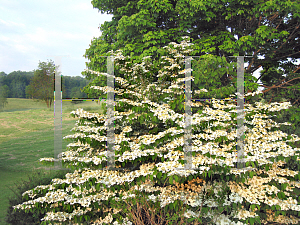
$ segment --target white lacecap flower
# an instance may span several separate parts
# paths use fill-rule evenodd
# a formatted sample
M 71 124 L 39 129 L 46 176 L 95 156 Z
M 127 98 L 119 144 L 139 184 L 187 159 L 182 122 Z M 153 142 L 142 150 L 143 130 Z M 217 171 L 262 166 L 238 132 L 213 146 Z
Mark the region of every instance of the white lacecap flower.
M 243 198 L 237 193 L 231 193 L 231 195 L 229 197 L 231 202 L 238 203 L 238 202 L 242 203 L 243 202 Z

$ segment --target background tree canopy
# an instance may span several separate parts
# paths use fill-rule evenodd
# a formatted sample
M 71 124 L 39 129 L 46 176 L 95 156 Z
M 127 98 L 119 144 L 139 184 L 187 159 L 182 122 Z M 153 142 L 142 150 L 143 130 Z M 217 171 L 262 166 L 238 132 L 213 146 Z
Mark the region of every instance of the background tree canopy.
M 9 92 L 9 89 L 7 85 L 1 85 L 0 83 L 0 110 L 2 110 L 5 106 L 7 103 L 8 105 L 7 98 Z
M 51 81 L 48 76 L 44 78 L 43 77 L 44 75 L 41 69 L 28 72 L 24 71 L 14 71 L 8 74 L 4 72 L 0 72 L 0 112 L 8 103 L 7 98 L 30 98 L 36 101 L 43 101 L 48 102 L 48 107 L 50 107 L 50 101 L 53 102 L 54 98 L 54 93 L 53 95 L 54 87 L 54 72 Z M 89 81 L 79 76 L 62 76 L 62 99 L 83 98 L 88 98 L 86 93 L 82 92 L 82 88 L 88 85 Z M 43 100 L 41 90 L 44 90 L 44 94 L 47 93 L 48 100 Z M 46 64 L 47 63 L 41 64 L 43 68 Z M 52 100 L 49 99 L 52 98 Z
M 30 82 L 33 78 L 34 76 L 34 72 L 30 71 L 31 72 L 23 71 L 14 71 L 6 75 L 4 72 L 0 72 L 0 84 L 3 86 L 7 86 L 8 88 L 8 93 L 7 98 L 33 98 L 33 97 L 27 94 L 27 96 L 25 90 L 29 88 Z M 62 75 L 62 84 L 65 85 L 65 90 L 62 94 L 64 99 L 69 98 L 87 98 L 87 95 L 85 93 L 81 92 L 81 88 L 82 88 L 89 84 L 89 81 L 85 79 L 80 76 L 66 76 Z M 18 91 L 13 88 L 15 83 L 19 83 L 21 86 L 25 86 L 25 89 L 21 91 Z M 1 78 L 1 73 L 5 74 Z
M 54 94 L 53 96 L 55 84 L 54 86 L 55 68 L 56 70 L 54 62 L 50 60 L 51 61 L 47 63 L 45 62 L 39 62 L 39 64 L 38 69 L 34 71 L 34 76 L 29 86 L 26 87 L 26 94 L 27 98 L 28 96 L 32 97 L 38 101 L 45 101 L 47 105 L 48 108 L 50 108 L 53 100 L 54 100 Z M 63 84 L 62 85 L 62 90 L 64 93 L 65 89 L 65 88 Z
M 242 56 L 246 55 L 254 57 L 245 57 L 245 62 L 250 63 L 245 70 L 245 92 L 257 90 L 258 86 L 265 87 L 264 98 L 271 102 L 278 101 L 284 98 L 299 106 L 299 67 L 291 63 L 287 59 L 295 60 L 300 57 L 299 33 L 300 19 L 300 1 L 282 1 L 248 0 L 244 1 L 228 0 L 210 0 L 206 1 L 190 0 L 140 0 L 126 1 L 92 0 L 93 8 L 98 8 L 101 13 L 113 14 L 112 21 L 103 23 L 100 28 L 102 35 L 98 38 L 94 38 L 84 56 L 91 61 L 87 64 L 88 69 L 102 72 L 106 72 L 106 58 L 100 56 L 110 55 L 107 51 L 121 49 L 124 55 L 131 55 L 133 62 L 141 62 L 142 56 L 151 55 L 158 72 L 160 58 L 164 53 L 156 50 L 172 42 L 180 42 L 182 36 L 190 36 L 194 45 L 194 51 L 189 55 L 204 56 L 210 54 L 211 60 L 220 61 L 217 57 L 224 57 L 224 66 L 220 68 L 219 78 L 215 77 L 217 73 L 199 77 L 199 83 L 206 83 L 209 91 L 204 98 L 214 97 L 219 98 L 229 97 L 232 92 L 231 85 L 236 82 L 236 58 L 231 56 Z M 97 77 L 85 71 L 83 75 L 90 80 L 94 79 L 91 85 L 106 86 L 106 80 L 104 76 Z M 257 79 L 251 74 L 262 66 L 261 79 L 264 85 L 257 85 Z M 234 69 L 229 73 L 225 72 L 226 63 Z M 94 90 L 83 89 L 87 94 L 97 94 Z M 121 76 L 119 68 L 115 67 L 115 76 Z M 227 86 L 227 91 L 221 88 Z M 155 76 L 152 81 L 157 82 Z M 265 60 L 258 57 L 264 56 Z M 199 64 L 198 71 L 202 68 Z

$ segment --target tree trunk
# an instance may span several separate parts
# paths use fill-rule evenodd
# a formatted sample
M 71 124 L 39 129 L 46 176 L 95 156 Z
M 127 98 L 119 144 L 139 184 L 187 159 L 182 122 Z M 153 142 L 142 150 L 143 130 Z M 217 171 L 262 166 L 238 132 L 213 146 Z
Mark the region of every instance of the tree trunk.
M 44 100 L 46 101 L 47 107 L 48 109 L 49 107 L 49 100 L 48 99 Z

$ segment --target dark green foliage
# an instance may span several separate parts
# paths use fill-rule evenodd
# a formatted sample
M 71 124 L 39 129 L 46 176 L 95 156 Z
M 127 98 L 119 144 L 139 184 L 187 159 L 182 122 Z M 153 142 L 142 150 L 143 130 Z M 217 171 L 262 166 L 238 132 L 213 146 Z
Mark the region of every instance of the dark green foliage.
M 259 79 L 263 84 L 258 86 L 265 88 L 264 92 L 276 101 L 283 97 L 295 105 L 299 105 L 299 70 L 293 62 L 300 57 L 299 46 L 299 13 L 300 5 L 298 1 L 262 1 L 258 0 L 244 1 L 224 1 L 218 0 L 198 1 L 184 0 L 180 1 L 166 0 L 124 1 L 92 0 L 92 5 L 103 13 L 108 13 L 113 15 L 112 21 L 107 21 L 100 26 L 101 36 L 93 39 L 84 56 L 90 61 L 86 66 L 92 70 L 107 73 L 106 56 L 111 55 L 110 50 L 123 49 L 123 55 L 130 56 L 133 63 L 141 63 L 142 56 L 151 55 L 151 60 L 154 64 L 154 75 L 160 68 L 163 53 L 160 48 L 171 42 L 180 42 L 182 36 L 189 36 L 194 46 L 190 56 L 201 56 L 210 55 L 208 60 L 216 67 L 205 71 L 205 65 L 198 64 L 193 67 L 193 75 L 197 78 L 192 84 L 193 88 L 200 85 L 210 91 L 202 98 L 223 98 L 236 91 L 236 57 L 231 56 L 250 56 L 243 59 L 249 65 L 244 69 L 245 93 L 257 90 Z M 106 86 L 105 76 L 98 76 L 87 71 L 81 73 L 89 80 L 93 80 L 92 86 Z M 95 94 L 97 90 L 84 87 L 84 92 L 88 94 Z M 260 77 L 256 79 L 252 74 L 261 67 Z M 116 66 L 114 70 L 115 76 L 119 77 L 120 69 Z M 157 81 L 157 77 L 150 78 L 151 83 Z M 263 59 L 257 56 L 265 56 Z M 149 78 L 149 73 L 145 77 Z
M 7 76 L 7 74 L 6 73 L 2 71 L 1 73 L 0 71 L 0 77 L 3 76 Z
M 14 193 L 15 195 L 9 199 L 9 207 L 7 210 L 7 214 L 5 220 L 6 223 L 12 225 L 29 225 L 40 224 L 40 220 L 46 215 L 46 212 L 42 213 L 36 212 L 30 212 L 26 213 L 24 210 L 20 210 L 14 211 L 13 206 L 20 204 L 27 201 L 22 199 L 22 194 L 26 191 L 30 190 L 40 185 L 46 185 L 50 184 L 51 180 L 55 178 L 63 178 L 68 171 L 64 170 L 62 171 L 52 172 L 47 175 L 40 171 L 36 172 L 31 176 L 28 176 L 29 179 L 23 180 L 18 184 L 15 184 L 14 188 L 10 188 Z
M 25 90 L 26 86 L 28 86 L 30 82 L 30 80 L 34 75 L 35 74 L 31 71 L 32 72 L 20 71 L 14 71 L 10 73 L 9 74 L 0 76 L 0 83 L 5 86 L 6 84 L 9 88 L 9 90 L 7 98 L 24 98 L 26 97 Z
M 90 83 L 89 81 L 79 76 L 74 77 L 68 76 L 63 76 L 63 84 L 65 85 L 65 89 L 66 89 L 62 96 L 64 98 L 62 99 L 69 98 L 86 98 L 88 97 L 87 94 L 82 92 L 81 89 Z M 96 98 L 99 96 L 95 97 Z
M 0 82 L 0 111 L 2 111 L 2 109 L 6 106 L 4 105 L 8 104 L 7 100 L 8 92 L 9 94 L 9 89 L 7 85 L 2 85 Z
M 28 72 L 24 71 L 14 71 L 6 75 L 4 72 L 0 72 L 0 97 L 1 95 L 1 86 L 5 89 L 4 91 L 8 97 L 5 98 L 29 98 L 38 99 L 32 95 L 37 89 L 30 84 L 34 77 L 34 72 L 32 71 Z M 74 98 L 88 98 L 87 94 L 80 90 L 91 82 L 79 76 L 73 77 L 75 76 L 66 76 L 62 75 L 61 81 L 62 85 L 62 95 L 63 99 Z M 100 95 L 96 95 L 91 98 L 99 98 Z M 51 96 L 53 99 L 53 91 L 51 91 L 52 95 Z M 2 100 L 2 105 L 6 101 Z M 105 98 L 105 96 L 101 96 L 100 98 Z M 1 99 L 0 101 L 0 108 L 1 106 Z M 55 89 L 54 84 L 53 87 Z

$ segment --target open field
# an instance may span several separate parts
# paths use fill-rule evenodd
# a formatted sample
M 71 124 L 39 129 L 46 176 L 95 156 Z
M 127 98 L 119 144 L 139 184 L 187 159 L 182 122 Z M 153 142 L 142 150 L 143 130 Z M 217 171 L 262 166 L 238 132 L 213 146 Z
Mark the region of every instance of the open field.
M 20 183 L 21 180 L 28 180 L 27 176 L 32 174 L 35 170 L 43 171 L 48 174 L 56 171 L 53 170 L 45 170 L 45 166 L 39 164 L 39 159 L 45 157 L 54 157 L 54 104 L 49 110 L 45 102 L 35 102 L 30 99 L 7 98 L 8 103 L 0 114 L 0 176 L 1 180 L 0 185 L 0 225 L 6 225 L 4 219 L 8 205 L 8 196 L 15 196 L 9 187 L 13 187 L 15 183 Z M 70 131 L 75 125 L 77 118 L 70 117 L 70 112 L 78 108 L 82 108 L 94 112 L 102 113 L 101 107 L 93 101 L 86 101 L 79 104 L 73 104 L 69 101 L 63 101 L 62 106 L 63 110 L 62 117 L 62 137 L 74 133 Z M 70 142 L 70 140 L 63 140 L 62 145 L 62 151 L 66 151 L 66 147 Z

